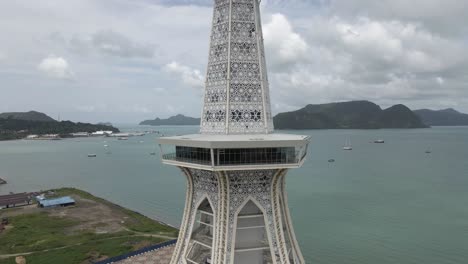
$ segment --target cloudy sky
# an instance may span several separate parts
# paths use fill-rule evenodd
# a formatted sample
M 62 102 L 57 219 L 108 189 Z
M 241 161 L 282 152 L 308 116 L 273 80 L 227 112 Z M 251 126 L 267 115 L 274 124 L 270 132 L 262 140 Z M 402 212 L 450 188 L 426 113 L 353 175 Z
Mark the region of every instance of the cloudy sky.
M 77 121 L 128 123 L 136 123 L 146 118 L 165 117 L 179 113 L 199 117 L 208 50 L 212 0 L 42 0 L 38 1 L 17 0 L 0 2 L 0 112 L 35 110 L 42 111 L 52 116 Z M 452 107 L 468 113 L 468 0 L 262 0 L 263 21 L 271 87 L 273 112 L 297 109 L 311 103 L 352 100 L 371 100 L 385 107 L 402 102 L 413 109 L 422 108 L 438 109 Z

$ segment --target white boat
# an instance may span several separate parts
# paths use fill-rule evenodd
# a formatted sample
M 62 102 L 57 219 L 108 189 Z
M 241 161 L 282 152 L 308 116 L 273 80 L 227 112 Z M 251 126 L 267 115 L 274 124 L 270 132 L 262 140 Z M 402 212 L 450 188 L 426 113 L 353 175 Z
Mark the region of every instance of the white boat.
M 351 140 L 350 139 L 345 142 L 345 147 L 344 145 L 343 150 L 345 150 L 349 151 L 353 149 L 351 144 Z
M 128 140 L 128 137 L 118 137 L 118 140 Z
M 374 143 L 382 144 L 386 142 L 382 139 L 377 139 L 379 140 L 375 140 Z

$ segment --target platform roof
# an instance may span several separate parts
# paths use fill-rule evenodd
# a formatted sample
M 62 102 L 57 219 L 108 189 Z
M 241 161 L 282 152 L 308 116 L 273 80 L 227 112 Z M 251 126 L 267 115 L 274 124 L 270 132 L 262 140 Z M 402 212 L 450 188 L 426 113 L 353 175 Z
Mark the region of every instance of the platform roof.
M 159 144 L 166 145 L 171 145 L 192 147 L 211 148 L 247 148 L 270 147 L 288 147 L 305 145 L 309 142 L 310 136 L 290 134 L 273 134 L 258 134 L 226 135 L 196 134 L 177 136 L 159 138 Z

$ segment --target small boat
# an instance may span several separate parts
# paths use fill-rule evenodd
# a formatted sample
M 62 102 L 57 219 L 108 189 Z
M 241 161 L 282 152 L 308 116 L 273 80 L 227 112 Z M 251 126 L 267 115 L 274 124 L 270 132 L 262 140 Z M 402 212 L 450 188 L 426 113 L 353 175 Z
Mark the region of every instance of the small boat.
M 328 162 L 331 163 L 335 162 L 335 159 L 329 159 Z
M 385 141 L 381 139 L 377 139 L 379 140 L 375 140 L 374 143 L 382 144 L 386 142 Z
M 343 150 L 347 150 L 348 151 L 353 150 L 351 143 L 351 140 L 350 139 L 345 142 L 345 147 L 344 145 Z
M 151 152 L 150 154 L 151 156 L 155 156 L 156 154 L 156 152 Z
M 429 150 L 426 150 L 425 152 L 426 154 L 430 154 L 433 153 Z
M 104 147 L 108 147 L 108 145 L 104 145 Z
M 118 140 L 128 140 L 128 137 L 118 137 Z
M 97 157 L 97 154 L 88 154 L 88 157 Z

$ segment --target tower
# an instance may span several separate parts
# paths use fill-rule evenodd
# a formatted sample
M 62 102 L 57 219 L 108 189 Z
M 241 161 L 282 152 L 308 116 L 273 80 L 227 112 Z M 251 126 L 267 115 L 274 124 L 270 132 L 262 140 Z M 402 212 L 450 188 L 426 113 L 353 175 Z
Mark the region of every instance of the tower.
M 307 136 L 273 133 L 273 126 L 259 6 L 260 0 L 214 0 L 214 7 L 209 57 L 200 130 L 200 134 L 159 138 L 163 163 L 179 167 L 187 179 L 186 201 L 178 241 L 171 260 L 171 264 L 261 264 L 265 263 L 292 264 L 305 263 L 294 234 L 285 191 L 285 177 L 288 169 L 301 167 L 306 157 L 309 140 Z

